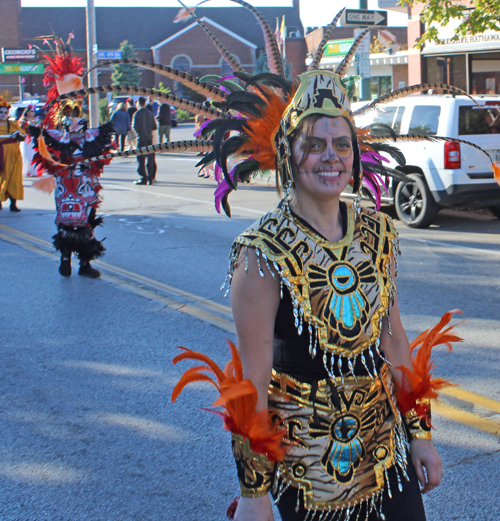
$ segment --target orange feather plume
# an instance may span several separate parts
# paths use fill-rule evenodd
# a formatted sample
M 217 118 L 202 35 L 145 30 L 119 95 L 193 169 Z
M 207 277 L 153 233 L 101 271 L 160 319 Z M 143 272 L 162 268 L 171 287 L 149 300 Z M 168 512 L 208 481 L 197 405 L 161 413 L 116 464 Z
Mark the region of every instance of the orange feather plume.
M 256 88 L 254 92 L 262 97 L 266 100 L 266 107 L 262 115 L 258 117 L 249 117 L 244 125 L 249 129 L 246 132 L 248 139 L 236 153 L 242 153 L 251 154 L 254 159 L 259 162 L 259 168 L 262 170 L 274 170 L 276 167 L 276 152 L 274 146 L 274 137 L 278 130 L 283 113 L 293 97 L 293 92 L 285 99 L 269 88 L 261 86 L 259 87 L 265 92 L 265 96 Z
M 497 163 L 493 163 L 491 167 L 491 171 L 492 170 L 494 174 L 494 178 L 500 186 L 500 167 Z
M 434 346 L 443 344 L 448 347 L 448 351 L 452 352 L 452 342 L 462 342 L 462 338 L 449 332 L 456 326 L 454 325 L 442 330 L 450 321 L 454 313 L 462 314 L 462 310 L 454 310 L 444 314 L 439 322 L 435 327 L 420 334 L 410 345 L 413 369 L 410 369 L 403 365 L 396 367 L 403 372 L 403 379 L 401 388 L 397 386 L 396 395 L 398 406 L 403 415 L 411 409 L 415 409 L 420 417 L 418 401 L 424 399 L 436 399 L 441 388 L 452 385 L 449 381 L 442 378 L 433 378 L 432 370 L 436 367 L 431 358 L 431 353 Z
M 32 187 L 38 190 L 45 192 L 49 194 L 53 193 L 56 187 L 56 181 L 52 175 L 47 175 L 39 178 L 32 183 Z
M 176 16 L 173 20 L 173 23 L 178 23 L 182 21 L 184 22 L 190 19 L 195 11 L 195 7 L 191 8 L 181 8 L 178 12 Z
M 222 417 L 225 429 L 233 433 L 241 435 L 250 440 L 251 449 L 256 453 L 263 454 L 272 462 L 278 461 L 283 459 L 285 452 L 283 441 L 285 430 L 276 428 L 271 418 L 271 411 L 256 412 L 257 398 L 257 390 L 251 381 L 243 378 L 243 369 L 237 349 L 232 342 L 228 340 L 232 356 L 231 360 L 227 363 L 223 371 L 207 356 L 183 347 L 177 347 L 184 351 L 173 359 L 174 364 L 186 359 L 200 361 L 205 364 L 187 369 L 172 391 L 172 403 L 176 400 L 188 383 L 202 381 L 208 382 L 216 387 L 220 394 L 211 407 L 222 407 L 223 412 L 213 411 Z M 213 377 L 207 373 L 211 373 Z

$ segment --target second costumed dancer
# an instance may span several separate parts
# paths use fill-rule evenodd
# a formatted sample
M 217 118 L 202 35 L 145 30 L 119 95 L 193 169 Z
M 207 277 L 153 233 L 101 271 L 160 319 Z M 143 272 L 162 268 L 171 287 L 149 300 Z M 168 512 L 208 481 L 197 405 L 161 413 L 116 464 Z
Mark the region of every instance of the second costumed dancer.
M 58 96 L 82 88 L 83 60 L 73 56 L 69 45 L 70 39 L 65 43 L 59 37 L 39 37 L 45 41 L 52 38 L 55 46 L 52 56 L 44 56 L 49 63 L 44 76 L 44 85 L 50 88 L 47 102 L 48 112 L 41 127 L 32 126 L 28 129 L 34 141 L 35 154 L 33 160 L 39 171 L 51 175 L 34 182 L 32 186 L 51 192 L 55 183 L 56 223 L 58 231 L 53 238 L 53 245 L 61 255 L 59 273 L 66 278 L 71 275 L 71 257 L 74 252 L 81 263 L 77 274 L 95 279 L 102 274 L 91 266 L 91 261 L 101 256 L 106 251 L 101 242 L 94 237 L 94 228 L 102 222 L 102 218 L 95 216 L 100 202 L 99 192 L 101 188 L 99 178 L 105 165 L 109 164 L 110 159 L 93 161 L 89 163 L 83 163 L 87 159 L 107 152 L 112 148 L 113 126 L 110 122 L 95 129 L 89 129 L 87 120 L 81 118 L 83 97 L 77 97 L 54 103 Z

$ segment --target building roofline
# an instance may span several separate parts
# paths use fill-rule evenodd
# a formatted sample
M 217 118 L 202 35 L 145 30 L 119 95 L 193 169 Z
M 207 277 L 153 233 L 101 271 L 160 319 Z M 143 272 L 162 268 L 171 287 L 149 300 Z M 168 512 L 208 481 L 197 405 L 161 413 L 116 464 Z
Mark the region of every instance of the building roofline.
M 222 31 L 251 48 L 255 50 L 259 47 L 258 46 L 249 41 L 233 32 L 221 25 L 215 22 L 209 18 L 205 16 L 201 20 L 210 24 L 214 27 Z M 154 52 L 161 47 L 197 26 L 198 24 L 195 22 L 154 46 L 150 47 Z

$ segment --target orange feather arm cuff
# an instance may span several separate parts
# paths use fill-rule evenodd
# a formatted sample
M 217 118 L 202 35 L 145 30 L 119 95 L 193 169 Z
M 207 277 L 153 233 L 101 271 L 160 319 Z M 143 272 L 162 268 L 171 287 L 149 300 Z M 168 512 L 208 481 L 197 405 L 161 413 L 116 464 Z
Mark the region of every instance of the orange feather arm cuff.
M 435 327 L 420 334 L 410 345 L 412 360 L 412 370 L 403 365 L 396 367 L 402 371 L 402 385 L 396 385 L 396 397 L 399 410 L 406 420 L 411 439 L 431 439 L 431 419 L 430 400 L 438 398 L 438 391 L 444 387 L 452 385 L 448 380 L 441 378 L 433 378 L 432 370 L 436 367 L 431 357 L 432 348 L 437 345 L 446 345 L 450 353 L 452 349 L 452 342 L 461 342 L 462 338 L 449 332 L 456 326 L 454 325 L 447 327 L 454 313 L 463 313 L 459 310 L 453 310 L 443 315 L 440 321 Z
M 213 411 L 222 417 L 225 429 L 235 434 L 240 435 L 249 440 L 252 451 L 266 456 L 270 461 L 275 462 L 283 459 L 285 452 L 283 441 L 285 434 L 284 429 L 277 429 L 271 418 L 271 411 L 256 412 L 257 396 L 257 390 L 251 381 L 243 379 L 243 369 L 237 349 L 232 342 L 228 342 L 233 357 L 226 365 L 223 372 L 216 363 L 207 356 L 183 347 L 177 347 L 184 351 L 173 359 L 174 364 L 186 359 L 200 361 L 205 365 L 192 367 L 185 372 L 173 390 L 172 395 L 173 403 L 188 383 L 199 381 L 207 381 L 216 387 L 220 394 L 211 407 L 222 407 L 223 412 Z M 212 373 L 213 377 L 206 373 Z
M 232 357 L 223 370 L 206 355 L 181 347 L 183 351 L 172 360 L 174 364 L 184 360 L 195 360 L 204 363 L 186 370 L 172 392 L 173 403 L 185 387 L 192 382 L 203 381 L 211 383 L 219 392 L 219 396 L 211 407 L 221 407 L 222 411 L 210 410 L 223 418 L 224 428 L 232 433 L 232 448 L 236 463 L 242 496 L 255 497 L 267 494 L 270 490 L 275 463 L 283 459 L 285 454 L 285 446 L 283 440 L 285 436 L 285 430 L 278 427 L 272 419 L 271 410 L 260 412 L 256 412 L 257 390 L 251 381 L 243 378 L 243 369 L 237 349 L 232 342 L 228 341 Z

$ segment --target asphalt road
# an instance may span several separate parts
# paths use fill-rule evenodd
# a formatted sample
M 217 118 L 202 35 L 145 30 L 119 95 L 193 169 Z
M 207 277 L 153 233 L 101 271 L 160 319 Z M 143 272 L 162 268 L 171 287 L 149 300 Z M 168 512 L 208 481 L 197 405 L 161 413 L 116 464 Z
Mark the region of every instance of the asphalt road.
M 107 246 L 102 279 L 62 278 L 57 272 L 58 262 L 48 243 L 54 231 L 54 205 L 52 197 L 29 188 L 32 180 L 26 179 L 26 200 L 20 203 L 21 214 L 0 211 L 0 343 L 3 361 L 0 371 L 0 519 L 7 521 L 41 521 L 224 520 L 226 507 L 238 493 L 228 438 L 217 417 L 199 409 L 212 403 L 215 393 L 205 385 L 192 385 L 175 404 L 170 404 L 170 392 L 186 366 L 172 366 L 177 344 L 203 351 L 223 365 L 228 356 L 224 338 L 234 338 L 234 329 L 220 287 L 226 272 L 228 251 L 234 237 L 278 202 L 272 187 L 264 180 L 243 187 L 231 197 L 233 219 L 218 215 L 213 208 L 214 181 L 197 178 L 194 158 L 158 156 L 158 182 L 152 186 L 135 186 L 135 160 L 117 160 L 105 170 L 102 211 L 106 225 L 98 233 Z M 469 520 L 496 521 L 500 518 L 500 388 L 499 384 L 500 324 L 500 221 L 486 214 L 444 211 L 435 225 L 426 230 L 413 230 L 399 225 L 402 252 L 398 288 L 401 312 L 410 339 L 434 324 L 445 311 L 460 308 L 466 321 L 457 329 L 464 339 L 450 355 L 442 348 L 436 353 L 437 373 L 460 385 L 460 391 L 444 397 L 434 416 L 435 442 L 444 460 L 445 476 L 441 486 L 425 498 L 429 521 Z M 184 126 L 173 130 L 172 139 L 187 139 L 192 129 Z

